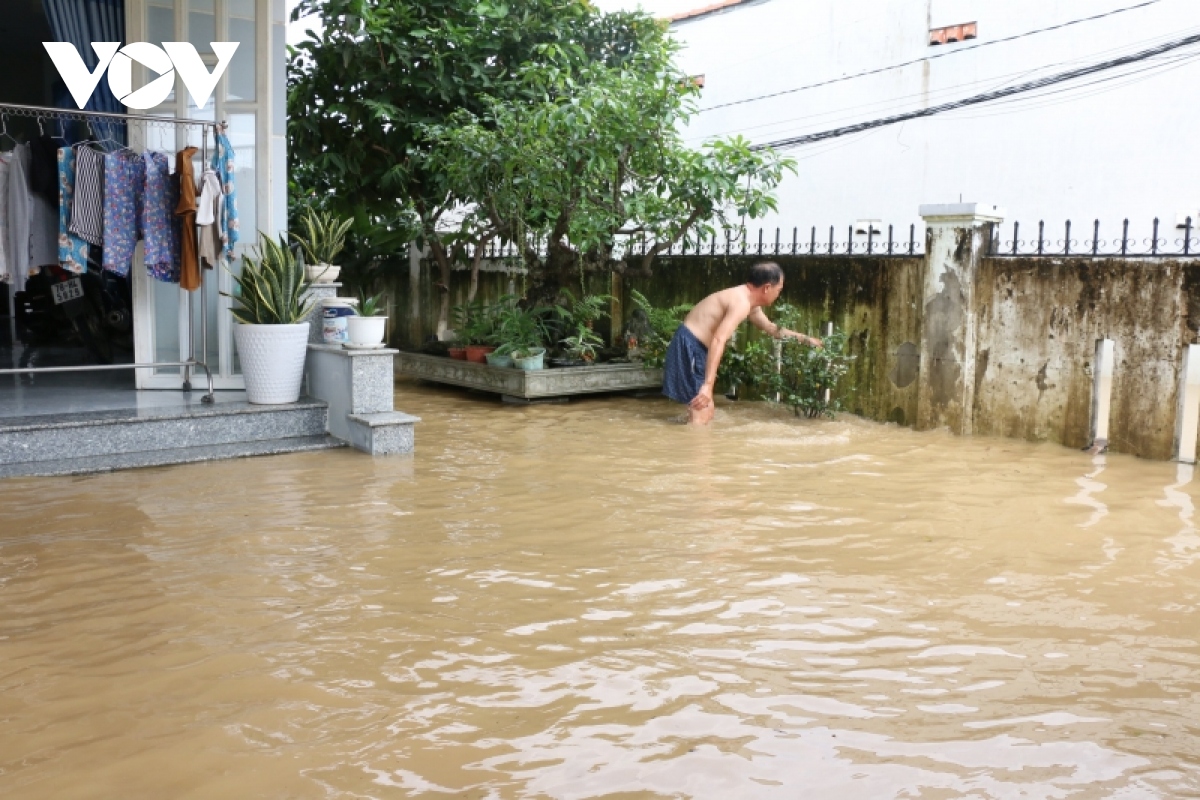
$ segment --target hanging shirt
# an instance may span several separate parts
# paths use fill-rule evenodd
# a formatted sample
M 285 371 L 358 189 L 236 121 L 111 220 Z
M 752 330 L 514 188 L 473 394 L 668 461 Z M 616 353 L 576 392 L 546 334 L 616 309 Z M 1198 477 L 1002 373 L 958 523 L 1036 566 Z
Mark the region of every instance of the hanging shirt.
M 180 287 L 191 292 L 201 286 L 201 279 L 197 248 L 196 216 L 197 208 L 196 185 L 192 157 L 197 151 L 197 147 L 188 147 L 176 154 L 176 177 L 178 188 L 178 199 L 174 212 L 180 223 L 180 242 L 181 264 Z
M 196 220 L 199 231 L 198 236 L 199 244 L 198 253 L 202 265 L 209 269 L 224 261 L 224 243 L 220 237 L 219 222 L 223 214 L 225 197 L 216 172 L 211 169 L 206 169 L 201 180 L 201 191 Z
M 143 194 L 145 183 L 145 162 L 141 157 L 127 150 L 119 150 L 104 155 L 104 188 L 103 221 L 104 231 L 103 268 L 122 276 L 128 276 L 137 242 L 141 237 L 141 225 Z
M 29 257 L 30 203 L 27 176 L 30 159 L 28 145 L 21 144 L 14 148 L 11 160 L 7 190 L 8 245 L 9 271 L 12 283 L 18 292 L 24 290 L 30 267 Z
M 91 244 L 99 246 L 103 245 L 103 183 L 104 161 L 103 154 L 85 145 L 76 148 L 76 172 L 75 193 L 71 212 L 70 231 Z
M 148 274 L 155 279 L 166 282 L 180 283 L 180 259 L 178 225 L 174 212 L 178 199 L 178 189 L 169 172 L 169 161 L 166 154 L 147 151 L 143 157 L 145 164 L 145 183 L 142 220 L 144 241 L 144 261 Z
M 211 166 L 219 178 L 224 196 L 223 209 L 218 220 L 218 231 L 224 252 L 223 257 L 226 262 L 232 262 L 234 247 L 239 239 L 239 231 L 235 175 L 236 167 L 234 150 L 225 132 L 227 126 L 220 126 L 216 133 L 216 145 L 211 161 Z
M 0 153 L 0 282 L 7 283 L 13 279 L 9 268 L 8 237 L 8 221 L 7 217 L 8 199 L 7 191 L 12 153 Z
M 58 219 L 57 203 L 51 204 L 41 194 L 30 192 L 29 260 L 30 272 L 35 273 L 42 267 L 59 264 Z
M 57 209 L 59 201 L 57 154 L 58 147 L 53 138 L 43 134 L 30 143 L 31 153 L 31 161 L 29 178 L 31 191 L 46 200 L 52 208 Z
M 58 212 L 58 261 L 63 268 L 75 273 L 82 273 L 86 270 L 89 253 L 89 245 L 85 240 L 69 231 L 70 215 L 74 197 L 76 156 L 74 150 L 68 147 L 59 149 L 57 154 L 59 191 L 60 197 Z

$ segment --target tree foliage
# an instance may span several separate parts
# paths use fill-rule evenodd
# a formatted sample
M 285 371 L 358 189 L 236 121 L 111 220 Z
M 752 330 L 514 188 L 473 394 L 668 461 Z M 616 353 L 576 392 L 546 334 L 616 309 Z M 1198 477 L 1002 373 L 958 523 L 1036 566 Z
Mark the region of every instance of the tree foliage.
M 593 23 L 624 43 L 601 59 L 560 59 L 546 46 L 542 60 L 525 66 L 519 79 L 538 99 L 485 98 L 483 110 L 462 109 L 443 124 L 428 126 L 432 163 L 473 204 L 464 224 L 518 245 L 535 284 L 546 284 L 541 294 L 548 298 L 586 268 L 625 268 L 617 247 L 621 235 L 644 237 L 649 245 L 638 266 L 647 273 L 654 256 L 675 244 L 713 233 L 714 224 L 730 225 L 734 217 L 759 217 L 776 207 L 772 191 L 792 164 L 770 151 L 754 151 L 743 138 L 719 139 L 694 150 L 684 145 L 680 129 L 693 112 L 698 87 L 672 63 L 677 47 L 664 25 L 639 13 L 594 16 Z
M 583 0 L 299 0 L 292 19 L 316 14 L 324 27 L 318 37 L 294 49 L 289 75 L 289 159 L 296 197 L 355 220 L 352 234 L 360 253 L 377 254 L 420 236 L 441 268 L 442 320 L 447 319 L 450 267 L 489 241 L 515 243 L 531 273 L 531 284 L 548 303 L 587 268 L 625 268 L 615 244 L 621 233 L 647 237 L 651 250 L 639 265 L 647 271 L 655 254 L 736 217 L 758 217 L 775 207 L 771 191 L 791 164 L 770 152 L 753 152 L 743 139 L 718 140 L 696 150 L 684 146 L 679 129 L 693 112 L 698 89 L 671 61 L 677 49 L 665 25 L 642 13 L 603 13 Z
M 481 0 L 300 0 L 293 11 L 293 21 L 315 14 L 321 24 L 320 34 L 292 49 L 288 78 L 289 156 L 293 199 L 301 204 L 314 205 L 356 220 L 350 234 L 361 259 L 402 250 L 409 241 L 423 235 L 443 268 L 442 282 L 448 282 L 454 243 L 436 235 L 449 211 L 468 200 L 429 165 L 425 126 L 442 123 L 459 110 L 483 111 L 486 101 L 497 98 L 517 100 L 530 95 L 518 78 L 522 66 L 542 46 L 568 39 L 591 13 L 586 0 L 522 0 L 510 3 Z

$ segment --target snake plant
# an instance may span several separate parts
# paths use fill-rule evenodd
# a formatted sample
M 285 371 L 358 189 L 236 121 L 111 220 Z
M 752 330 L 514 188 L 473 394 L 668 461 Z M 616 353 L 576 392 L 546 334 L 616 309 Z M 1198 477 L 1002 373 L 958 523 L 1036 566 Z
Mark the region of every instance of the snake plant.
M 300 220 L 306 235 L 290 234 L 300 245 L 310 263 L 314 265 L 321 264 L 332 265 L 336 257 L 344 247 L 346 235 L 353 223 L 352 219 L 339 220 L 334 214 L 308 208 Z
M 233 294 L 223 294 L 237 301 L 238 307 L 231 309 L 235 319 L 243 324 L 296 324 L 304 321 L 315 305 L 315 300 L 305 297 L 309 286 L 304 270 L 288 246 L 286 238 L 281 235 L 278 241 L 263 237 L 260 249 L 260 257 L 257 263 L 244 255 L 240 274 L 232 274 L 238 288 Z

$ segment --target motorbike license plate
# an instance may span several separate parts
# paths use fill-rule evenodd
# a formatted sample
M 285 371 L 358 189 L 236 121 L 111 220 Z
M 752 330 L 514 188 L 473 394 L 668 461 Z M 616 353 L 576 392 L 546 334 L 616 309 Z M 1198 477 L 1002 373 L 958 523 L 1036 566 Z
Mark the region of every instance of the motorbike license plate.
M 82 298 L 83 294 L 82 283 L 80 279 L 76 278 L 52 285 L 53 302 L 57 305 L 62 304 L 71 300 Z

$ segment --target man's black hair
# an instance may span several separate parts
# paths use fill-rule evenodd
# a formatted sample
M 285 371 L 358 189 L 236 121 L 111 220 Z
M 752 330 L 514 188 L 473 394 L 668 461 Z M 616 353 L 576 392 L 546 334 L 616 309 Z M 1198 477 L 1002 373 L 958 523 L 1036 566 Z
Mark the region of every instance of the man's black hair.
M 763 262 L 759 262 L 750 267 L 747 276 L 747 282 L 757 288 L 770 284 L 774 285 L 783 280 L 783 274 L 779 265 L 774 262 L 767 261 Z

